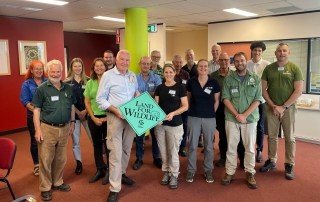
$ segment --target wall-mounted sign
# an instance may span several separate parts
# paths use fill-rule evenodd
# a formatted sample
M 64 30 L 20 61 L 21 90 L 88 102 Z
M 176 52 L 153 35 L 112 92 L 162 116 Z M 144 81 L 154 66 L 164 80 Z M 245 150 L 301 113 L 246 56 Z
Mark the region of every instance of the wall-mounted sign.
M 150 24 L 152 25 L 148 25 L 148 32 L 150 33 L 154 33 L 158 31 L 157 26 L 157 24 Z

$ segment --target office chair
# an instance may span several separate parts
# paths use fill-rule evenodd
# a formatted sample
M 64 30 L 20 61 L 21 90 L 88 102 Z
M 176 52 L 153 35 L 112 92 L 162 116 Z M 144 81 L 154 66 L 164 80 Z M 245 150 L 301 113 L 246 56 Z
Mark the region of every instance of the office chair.
M 0 181 L 5 182 L 7 185 L 10 191 L 14 201 L 15 199 L 15 197 L 12 190 L 8 180 L 7 179 L 9 175 L 12 168 L 16 152 L 16 145 L 11 139 L 7 138 L 0 138 L 0 169 L 8 170 L 5 176 L 1 174 L 0 175 Z

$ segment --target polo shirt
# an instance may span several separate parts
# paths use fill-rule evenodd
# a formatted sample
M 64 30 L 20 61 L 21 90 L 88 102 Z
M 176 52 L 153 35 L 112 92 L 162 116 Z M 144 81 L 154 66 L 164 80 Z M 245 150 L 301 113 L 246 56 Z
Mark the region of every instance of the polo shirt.
M 142 93 L 143 92 L 155 92 L 156 87 L 160 85 L 162 83 L 160 78 L 159 75 L 152 73 L 154 72 L 149 72 L 148 80 L 146 81 L 141 73 L 137 74 L 138 86 L 138 91 Z
M 289 62 L 283 66 L 285 67 L 279 67 L 278 63 L 276 62 L 273 63 L 267 66 L 263 72 L 261 79 L 267 81 L 268 85 L 268 89 L 267 90 L 269 95 L 271 99 L 276 105 L 281 106 L 287 101 L 294 91 L 294 82 L 303 80 L 302 72 L 299 66 L 289 61 L 287 61 Z
M 187 91 L 191 93 L 191 99 L 189 109 L 189 116 L 203 118 L 216 118 L 214 106 L 215 102 L 214 95 L 215 94 L 220 92 L 220 88 L 218 82 L 209 76 L 208 75 L 208 80 L 204 87 L 202 88 L 199 81 L 197 77 L 194 77 L 189 80 L 186 87 Z
M 212 60 L 210 60 L 209 63 L 209 74 L 210 74 L 218 70 L 220 67 L 219 63 L 216 63 Z
M 209 75 L 211 76 L 211 77 L 217 81 L 221 90 L 223 89 L 223 82 L 226 76 L 222 76 L 220 73 L 220 69 L 217 70 Z M 228 71 L 227 75 L 229 75 L 232 70 L 229 68 L 228 67 Z
M 188 72 L 190 77 L 190 78 L 194 77 L 198 75 L 197 69 L 197 65 L 195 62 L 194 64 L 191 69 L 192 70 L 189 70 L 187 64 L 182 67 L 182 69 Z
M 160 75 L 158 76 L 162 79 L 161 80 L 164 78 L 163 73 L 163 68 L 159 65 L 157 65 L 157 68 L 155 72 L 151 66 L 150 68 L 150 72 L 153 72 L 155 74 Z
M 266 66 L 270 64 L 270 62 L 262 59 L 262 58 L 256 63 L 255 63 L 251 60 L 248 61 L 246 67 L 249 70 L 255 73 L 261 78 L 263 72 Z
M 76 103 L 77 101 L 75 97 L 72 89 L 69 85 L 64 83 L 60 81 L 61 85 L 60 90 L 54 87 L 50 81 L 48 80 L 38 87 L 31 103 L 34 107 L 41 108 L 40 119 L 43 122 L 53 124 L 64 124 L 70 121 L 71 117 L 71 113 L 72 105 Z
M 182 69 L 181 68 L 179 74 L 176 74 L 174 78 L 174 81 L 180 84 L 186 88 L 187 81 L 190 79 L 189 73 L 186 71 Z
M 84 95 L 85 97 L 90 99 L 90 103 L 91 107 L 92 110 L 94 115 L 106 115 L 106 111 L 105 110 L 101 110 L 98 106 L 97 102 L 96 101 L 96 97 L 99 85 L 97 79 L 92 80 L 92 79 L 87 82 L 86 87 L 84 93 Z
M 254 101 L 258 101 L 262 102 L 262 93 L 261 82 L 260 77 L 256 74 L 248 70 L 242 83 L 236 71 L 230 71 L 230 73 L 224 80 L 222 93 L 221 100 L 228 99 L 232 104 L 238 113 L 242 114 L 247 110 Z M 253 123 L 259 121 L 259 112 L 257 107 L 247 118 L 247 123 Z M 231 122 L 239 123 L 231 112 L 225 106 L 225 119 Z

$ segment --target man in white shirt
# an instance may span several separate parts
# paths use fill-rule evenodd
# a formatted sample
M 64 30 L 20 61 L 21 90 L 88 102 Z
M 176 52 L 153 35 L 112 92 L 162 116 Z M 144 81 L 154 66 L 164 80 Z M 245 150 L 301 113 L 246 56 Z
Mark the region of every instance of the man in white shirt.
M 219 62 L 219 57 L 221 53 L 221 49 L 220 45 L 215 44 L 215 45 L 212 46 L 211 51 L 213 58 L 213 59 L 209 61 L 209 75 L 213 72 L 217 71 L 220 67 Z
M 255 73 L 261 78 L 263 72 L 266 66 L 270 64 L 270 62 L 262 59 L 261 56 L 266 49 L 266 47 L 264 43 L 260 41 L 254 41 L 256 42 L 252 42 L 250 47 L 251 51 L 252 58 L 251 60 L 247 62 L 247 69 Z M 256 143 L 257 147 L 256 162 L 260 163 L 261 162 L 263 161 L 262 153 L 264 136 L 264 124 L 265 120 L 264 115 L 264 104 L 265 100 L 263 100 L 263 101 L 259 106 L 259 112 L 260 118 L 257 124 L 257 134 Z

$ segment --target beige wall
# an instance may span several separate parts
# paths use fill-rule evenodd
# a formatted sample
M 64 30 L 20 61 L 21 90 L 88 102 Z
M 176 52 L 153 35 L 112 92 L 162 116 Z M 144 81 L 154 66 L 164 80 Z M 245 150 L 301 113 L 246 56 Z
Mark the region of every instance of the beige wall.
M 202 59 L 211 59 L 211 57 L 207 58 L 208 52 L 207 53 L 208 45 L 208 30 L 200 30 L 196 31 L 192 31 L 179 33 L 171 33 L 167 32 L 166 39 L 166 55 L 167 61 L 171 61 L 174 55 L 178 54 L 184 57 L 185 53 L 185 50 L 189 49 L 193 49 L 195 53 L 196 60 Z

